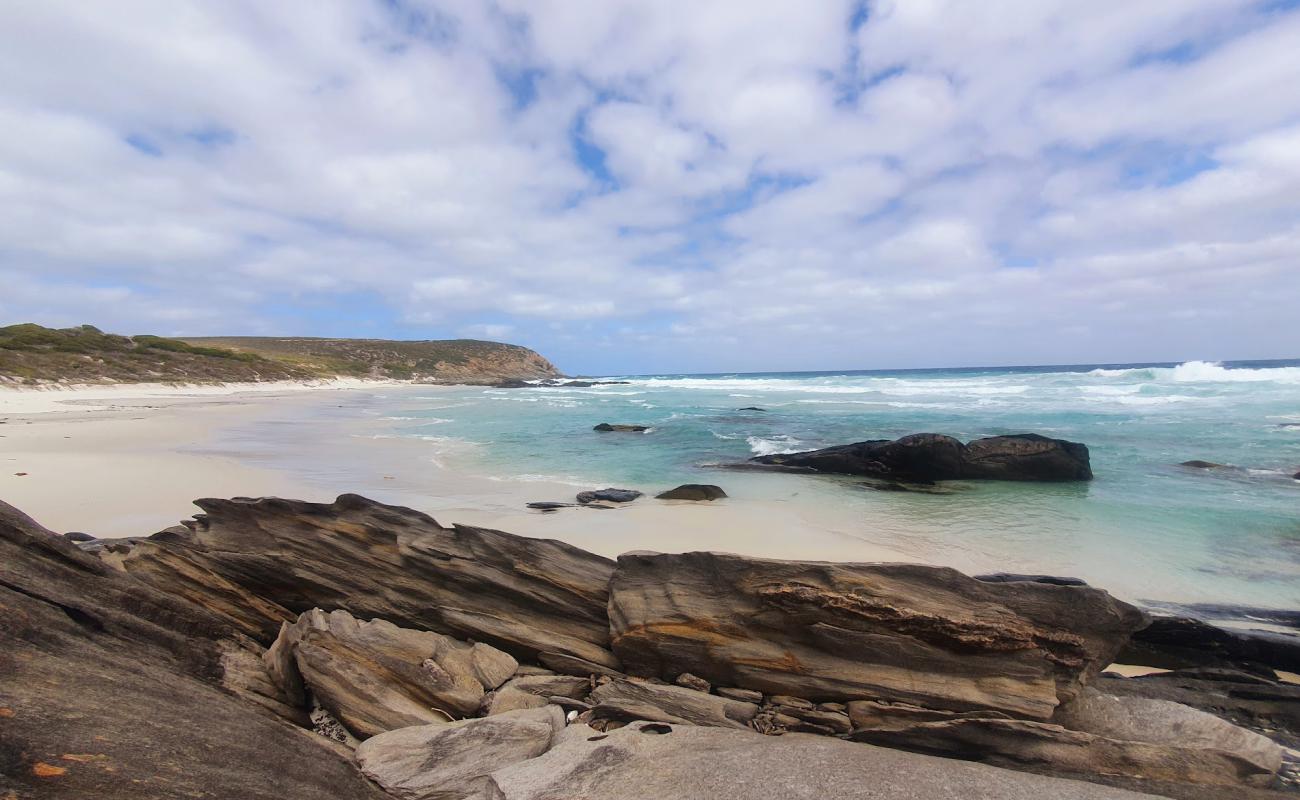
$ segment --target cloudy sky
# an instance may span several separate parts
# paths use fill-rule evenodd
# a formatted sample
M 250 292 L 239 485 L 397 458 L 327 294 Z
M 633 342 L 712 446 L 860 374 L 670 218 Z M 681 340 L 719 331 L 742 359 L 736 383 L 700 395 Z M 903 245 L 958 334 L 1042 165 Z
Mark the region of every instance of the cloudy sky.
M 535 347 L 570 372 L 712 371 L 1300 357 L 1300 3 L 1233 0 L 879 0 L 875 1 L 551 0 L 305 0 L 301 2 L 0 0 L 0 323 L 94 324 L 122 333 L 498 338 Z

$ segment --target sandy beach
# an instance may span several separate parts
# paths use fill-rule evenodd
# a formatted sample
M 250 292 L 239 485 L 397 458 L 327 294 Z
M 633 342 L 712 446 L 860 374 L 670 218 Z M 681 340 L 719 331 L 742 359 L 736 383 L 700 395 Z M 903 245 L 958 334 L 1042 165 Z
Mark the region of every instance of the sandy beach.
M 341 380 L 327 385 L 281 384 L 211 387 L 122 386 L 33 391 L 0 389 L 0 497 L 55 530 L 84 532 L 103 538 L 149 535 L 196 513 L 192 500 L 203 497 L 280 496 L 324 502 L 349 491 L 434 514 L 443 524 L 472 524 L 540 538 L 555 538 L 610 557 L 632 550 L 718 550 L 772 558 L 915 562 L 916 556 L 850 534 L 857 526 L 849 512 L 774 499 L 751 498 L 724 503 L 642 502 L 615 510 L 567 509 L 559 513 L 540 513 L 524 507 L 531 500 L 571 500 L 576 486 L 543 481 L 509 482 L 464 473 L 430 456 L 420 441 L 376 435 L 383 423 L 364 414 L 367 401 L 376 391 L 430 394 L 441 387 Z M 294 432 L 272 443 L 257 433 L 259 428 L 294 426 Z M 749 482 L 784 481 L 785 475 L 744 476 Z M 290 440 L 297 453 L 286 459 L 280 447 Z

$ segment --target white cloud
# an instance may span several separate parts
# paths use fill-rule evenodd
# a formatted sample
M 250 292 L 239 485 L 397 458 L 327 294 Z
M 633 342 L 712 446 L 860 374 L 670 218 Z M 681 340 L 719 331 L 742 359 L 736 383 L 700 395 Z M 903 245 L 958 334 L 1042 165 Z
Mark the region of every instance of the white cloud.
M 1083 0 L 875 0 L 855 31 L 853 3 L 533 2 L 173 2 L 129 0 L 110 6 L 53 0 L 9 8 L 0 36 L 0 313 L 4 321 L 89 322 L 128 331 L 516 337 L 577 371 L 872 366 L 969 362 L 1296 355 L 1276 334 L 1293 312 L 1281 298 L 1300 296 L 1300 47 L 1300 11 L 1246 0 L 1156 0 L 1101 10 Z

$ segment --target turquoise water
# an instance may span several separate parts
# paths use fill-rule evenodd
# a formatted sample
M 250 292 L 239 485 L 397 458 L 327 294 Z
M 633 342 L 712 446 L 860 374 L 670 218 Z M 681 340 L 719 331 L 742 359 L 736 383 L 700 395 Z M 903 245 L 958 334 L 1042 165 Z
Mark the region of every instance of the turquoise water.
M 746 492 L 784 492 L 807 503 L 834 504 L 860 512 L 860 532 L 933 561 L 972 561 L 1077 573 L 1096 583 L 1121 586 L 1129 596 L 1297 608 L 1300 603 L 1300 482 L 1289 477 L 1300 468 L 1300 361 L 862 372 L 625 377 L 631 383 L 587 388 L 468 389 L 390 397 L 382 411 L 394 435 L 418 439 L 443 464 L 509 482 L 556 481 L 585 486 L 627 486 L 650 491 L 688 481 L 717 483 Z M 709 466 L 761 455 L 926 431 L 963 438 L 1032 431 L 1088 444 L 1096 480 L 1066 485 L 960 482 L 944 496 L 867 491 L 858 481 L 813 476 L 783 476 L 779 485 Z M 646 434 L 594 434 L 592 426 L 601 422 L 649 424 Z M 1209 472 L 1176 466 L 1192 458 L 1233 465 L 1240 469 Z

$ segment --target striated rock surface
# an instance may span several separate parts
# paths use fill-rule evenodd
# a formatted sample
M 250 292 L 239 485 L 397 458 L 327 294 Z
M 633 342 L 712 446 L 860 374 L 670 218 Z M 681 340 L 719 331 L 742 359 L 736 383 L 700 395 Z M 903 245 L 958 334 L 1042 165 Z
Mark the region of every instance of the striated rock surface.
M 593 717 L 626 721 L 645 720 L 719 727 L 743 728 L 758 712 L 757 705 L 730 699 L 675 685 L 666 685 L 630 680 L 615 680 L 597 687 L 586 698 L 593 706 Z
M 904 564 L 843 564 L 775 561 L 712 553 L 638 554 L 622 555 L 612 582 L 609 608 L 614 650 L 631 674 L 670 680 L 685 670 L 714 684 L 820 700 L 883 699 L 954 711 L 987 710 L 1022 718 L 1046 720 L 1088 680 L 1109 664 L 1129 634 L 1147 621 L 1141 612 L 1096 588 L 1029 583 L 982 583 L 950 569 Z
M 293 625 L 285 624 L 277 640 L 264 656 L 270 673 L 279 680 L 287 695 L 301 702 L 307 692 L 355 736 L 362 739 L 395 728 L 449 720 L 477 714 L 486 692 L 496 689 L 512 675 L 519 664 L 513 657 L 488 645 L 464 643 L 440 634 L 401 628 L 383 620 L 359 621 L 342 609 L 327 613 L 316 608 L 301 615 Z
M 207 608 L 246 634 L 269 645 L 279 632 L 280 623 L 312 608 L 343 609 L 360 618 L 381 618 L 403 627 L 435 631 L 491 644 L 522 659 L 546 650 L 617 669 L 617 662 L 608 648 L 607 585 L 614 563 L 570 545 L 467 526 L 444 527 L 423 513 L 344 494 L 331 505 L 268 498 L 196 501 L 205 512 L 188 523 L 144 539 L 107 546 L 103 558 L 128 573 L 140 576 L 159 589 Z
M 212 797 L 310 800 L 331 797 L 378 800 L 383 797 L 329 741 L 284 721 L 277 710 L 286 708 L 285 698 L 262 695 L 275 690 L 260 668 L 261 648 L 240 635 L 226 619 L 119 572 L 0 501 L 0 797 L 75 800 L 136 797 Z
M 984 765 L 878 748 L 832 738 L 795 733 L 776 738 L 745 731 L 645 722 L 600 734 L 582 726 L 569 726 L 545 755 L 501 768 L 491 775 L 493 797 L 508 800 L 557 800 L 561 798 L 600 798 L 604 800 L 752 800 L 756 798 L 781 798 L 785 800 L 823 800 L 827 798 L 889 798 L 899 800 L 1042 800 L 1047 797 L 1074 800 L 1137 800 L 1148 795 L 1073 781 L 1004 770 Z
M 363 773 L 390 794 L 403 800 L 456 800 L 460 798 L 490 798 L 491 773 L 503 767 L 541 755 L 549 749 L 554 738 L 564 727 L 564 714 L 557 706 L 510 712 L 491 717 L 446 724 L 403 728 L 371 738 L 357 748 L 356 757 Z
M 922 483 L 947 480 L 976 479 L 1029 481 L 1071 481 L 1092 479 L 1088 449 L 1084 444 L 1030 434 L 984 438 L 965 444 L 952 437 L 922 432 L 894 440 L 873 440 L 798 453 L 765 455 L 749 459 L 752 465 L 838 474 L 857 475 L 886 480 Z

